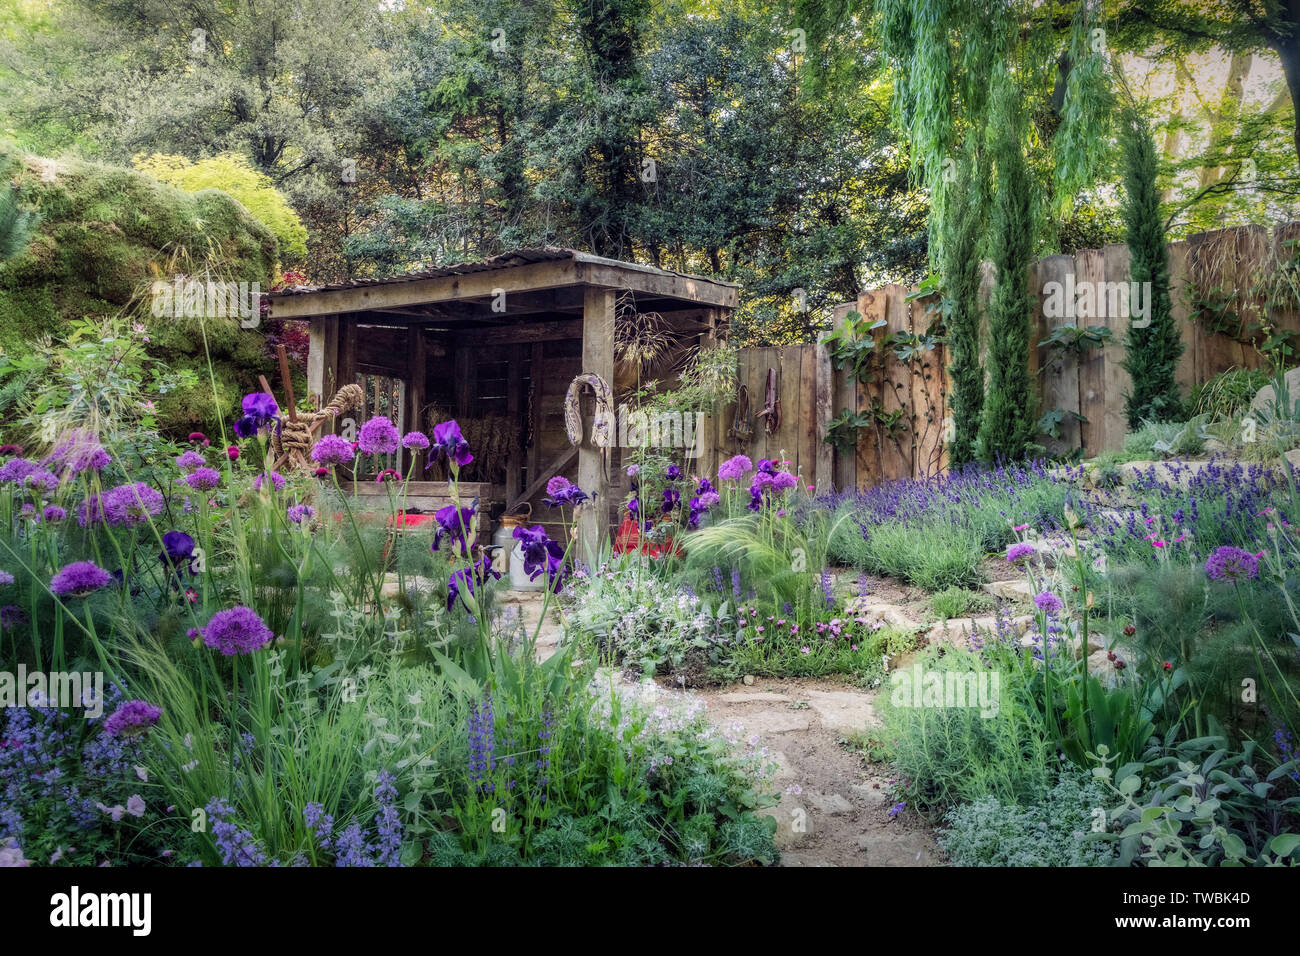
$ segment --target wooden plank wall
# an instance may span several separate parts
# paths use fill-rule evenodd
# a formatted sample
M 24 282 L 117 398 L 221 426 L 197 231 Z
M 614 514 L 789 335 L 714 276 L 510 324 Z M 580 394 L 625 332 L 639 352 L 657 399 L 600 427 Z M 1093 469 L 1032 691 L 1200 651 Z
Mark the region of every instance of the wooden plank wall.
M 874 382 L 855 382 L 847 369 L 831 371 L 828 349 L 817 344 L 740 350 L 740 379 L 749 389 L 755 414 L 762 409 L 767 369 L 778 368 L 782 406 L 782 424 L 776 435 L 767 435 L 757 421 L 753 440 L 742 444 L 729 435 L 736 407 L 730 405 L 712 417 L 710 461 L 741 453 L 756 459 L 784 457 L 820 490 L 866 488 L 891 480 L 936 474 L 948 466 L 942 440 L 946 418 L 947 356 L 942 345 L 907 366 L 890 356 Z M 1176 376 L 1185 397 L 1192 387 L 1232 368 L 1265 368 L 1268 360 L 1248 341 L 1253 328 L 1263 317 L 1281 329 L 1300 332 L 1300 281 L 1288 283 L 1276 267 L 1300 255 L 1300 222 L 1272 228 L 1253 226 L 1213 231 L 1168 244 L 1172 307 L 1185 347 Z M 1125 404 L 1132 382 L 1123 365 L 1131 317 L 1121 314 L 1083 314 L 1048 316 L 1044 307 L 1047 283 L 1072 284 L 1077 298 L 1085 283 L 1123 283 L 1127 292 L 1131 278 L 1127 245 L 1116 244 L 1046 258 L 1033 265 L 1029 281 L 1037 296 L 1031 350 L 1026 360 L 1034 373 L 1039 405 L 1036 418 L 1047 409 L 1064 409 L 1068 414 L 1057 440 L 1039 436 L 1052 454 L 1067 455 L 1080 448 L 1085 457 L 1121 447 L 1128 428 Z M 907 289 L 893 285 L 862 292 L 856 301 L 835 306 L 831 316 L 836 325 L 852 310 L 870 322 L 885 320 L 876 334 L 879 349 L 894 332 L 927 333 L 934 318 L 924 300 L 906 301 Z M 905 424 L 891 439 L 879 427 L 862 431 L 855 453 L 841 454 L 824 442 L 829 422 L 847 409 L 864 414 L 876 407 L 885 414 L 902 408 Z M 1055 327 L 1105 325 L 1112 335 L 1107 346 L 1057 358 L 1043 342 Z M 994 280 L 988 264 L 981 292 L 986 302 Z

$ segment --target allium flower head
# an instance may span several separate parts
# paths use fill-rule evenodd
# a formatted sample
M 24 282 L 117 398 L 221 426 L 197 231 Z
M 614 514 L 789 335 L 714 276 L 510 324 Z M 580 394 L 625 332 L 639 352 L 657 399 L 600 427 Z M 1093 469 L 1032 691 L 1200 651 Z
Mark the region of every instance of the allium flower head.
M 111 525 L 128 527 L 138 525 L 161 513 L 165 504 L 163 497 L 155 488 L 143 482 L 135 482 L 116 487 L 104 493 L 100 502 L 105 520 Z
M 202 454 L 193 450 L 188 450 L 176 458 L 176 463 L 181 470 L 187 474 L 192 472 L 196 469 L 206 465 L 206 460 Z
M 719 480 L 737 480 L 754 468 L 750 459 L 743 455 L 736 455 L 719 465 L 718 474 Z
M 42 517 L 45 522 L 49 523 L 62 521 L 67 517 L 67 513 L 65 509 L 57 505 L 49 505 L 43 510 Z
M 1013 563 L 1018 563 L 1029 558 L 1037 552 L 1033 544 L 1022 542 L 1018 542 L 1009 546 L 1006 555 L 1006 561 Z
M 311 459 L 324 466 L 332 466 L 351 463 L 354 457 L 354 453 L 352 445 L 340 436 L 332 434 L 326 434 L 314 445 L 310 453 Z
M 42 470 L 40 466 L 36 463 L 24 458 L 13 458 L 0 467 L 0 483 L 21 485 L 29 475 Z
M 376 416 L 365 422 L 358 433 L 358 446 L 361 452 L 367 454 L 389 454 L 397 452 L 401 443 L 400 433 L 388 417 Z
M 265 472 L 258 475 L 254 481 L 254 488 L 260 491 L 268 478 L 272 488 L 276 491 L 280 491 L 285 487 L 286 481 L 283 475 L 276 471 L 271 471 L 269 474 Z
M 401 441 L 403 447 L 409 450 L 427 450 L 430 446 L 430 442 L 428 437 L 424 433 L 417 431 L 412 431 L 403 436 Z
M 247 606 L 236 606 L 217 613 L 201 631 L 204 644 L 228 657 L 255 652 L 265 647 L 274 639 L 274 635 L 257 613 Z
M 1044 591 L 1035 596 L 1034 601 L 1036 607 L 1040 610 L 1050 614 L 1057 613 L 1063 609 L 1063 604 L 1059 597 L 1049 591 Z
M 301 524 L 315 516 L 315 510 L 312 506 L 304 504 L 295 504 L 287 508 L 286 515 L 288 521 L 297 524 Z
M 774 474 L 772 478 L 772 487 L 776 490 L 784 490 L 796 487 L 798 483 L 797 476 L 785 471 L 779 471 Z
M 141 735 L 157 723 L 162 713 L 162 709 L 143 700 L 134 699 L 125 702 L 103 721 L 103 731 L 111 736 L 128 737 Z
M 114 579 L 111 574 L 90 561 L 81 561 L 69 564 L 54 575 L 50 583 L 50 590 L 55 594 L 60 596 L 83 597 L 112 583 Z
M 201 467 L 180 479 L 193 490 L 198 491 L 210 490 L 220 485 L 221 475 L 217 470 L 209 467 Z
M 12 585 L 15 581 L 14 576 L 10 573 L 0 569 L 0 586 L 7 586 Z
M 1243 578 L 1252 579 L 1258 576 L 1258 558 L 1249 552 L 1232 546 L 1222 546 L 1215 549 L 1206 561 L 1204 566 L 1207 576 L 1214 580 L 1222 580 L 1235 581 Z
M 42 463 L 43 466 L 60 475 L 76 475 L 86 471 L 102 471 L 112 460 L 92 432 L 78 429 L 71 432 L 58 443 Z

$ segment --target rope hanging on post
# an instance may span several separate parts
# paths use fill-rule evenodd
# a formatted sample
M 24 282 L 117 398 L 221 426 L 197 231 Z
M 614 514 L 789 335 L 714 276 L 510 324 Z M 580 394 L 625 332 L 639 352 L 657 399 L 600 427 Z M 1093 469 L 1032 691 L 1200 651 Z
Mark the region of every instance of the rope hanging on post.
M 311 448 L 315 442 L 314 434 L 325 421 L 353 410 L 364 402 L 364 392 L 359 384 L 348 384 L 339 389 L 325 408 L 306 417 L 283 422 L 282 428 L 272 434 L 272 449 L 277 460 L 289 453 L 291 463 L 295 462 L 292 452 L 298 452 L 298 461 L 305 466 Z
M 608 448 L 614 441 L 613 427 L 614 419 L 612 390 L 602 377 L 592 373 L 583 373 L 574 378 L 567 391 L 563 407 L 566 433 L 571 445 L 579 446 L 584 436 L 580 408 L 580 394 L 583 386 L 590 386 L 595 394 L 595 419 L 593 427 L 593 444 L 600 448 Z

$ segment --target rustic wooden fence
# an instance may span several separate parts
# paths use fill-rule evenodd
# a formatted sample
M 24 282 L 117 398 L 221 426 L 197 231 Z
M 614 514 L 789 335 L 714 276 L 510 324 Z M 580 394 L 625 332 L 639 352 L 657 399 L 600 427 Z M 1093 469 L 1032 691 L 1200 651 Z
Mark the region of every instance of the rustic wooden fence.
M 931 332 L 937 318 L 935 298 L 920 298 L 901 285 L 887 285 L 834 308 L 836 324 L 852 310 L 879 327 L 873 332 L 880 361 L 867 382 L 858 382 L 849 368 L 833 369 L 826 345 L 742 349 L 740 353 L 740 380 L 748 391 L 754 416 L 752 437 L 742 442 L 731 433 L 736 406 L 719 410 L 707 427 L 702 471 L 714 470 L 718 461 L 737 453 L 788 461 L 820 489 L 866 488 L 889 480 L 938 474 L 946 469 L 947 351 Z M 1031 268 L 1030 281 L 1036 304 L 1027 362 L 1037 384 L 1037 417 L 1052 409 L 1061 412 L 1058 437 L 1039 436 L 1053 456 L 1080 450 L 1085 457 L 1121 447 L 1127 427 L 1124 405 L 1132 383 L 1123 366 L 1125 338 L 1134 316 L 1133 302 L 1125 309 L 1131 279 L 1127 246 L 1116 244 L 1042 259 Z M 1176 376 L 1184 395 L 1194 386 L 1230 369 L 1266 367 L 1268 359 L 1256 346 L 1273 330 L 1300 333 L 1300 273 L 1295 266 L 1300 222 L 1273 228 L 1251 226 L 1207 232 L 1169 245 L 1172 307 L 1185 347 Z M 1075 351 L 1042 345 L 1058 326 L 1105 326 L 1111 335 L 1104 345 Z M 768 371 L 775 369 L 782 417 L 771 433 L 757 414 L 764 409 Z M 834 448 L 826 439 L 846 413 L 862 422 L 855 446 Z M 986 267 L 984 301 L 993 287 L 992 269 Z

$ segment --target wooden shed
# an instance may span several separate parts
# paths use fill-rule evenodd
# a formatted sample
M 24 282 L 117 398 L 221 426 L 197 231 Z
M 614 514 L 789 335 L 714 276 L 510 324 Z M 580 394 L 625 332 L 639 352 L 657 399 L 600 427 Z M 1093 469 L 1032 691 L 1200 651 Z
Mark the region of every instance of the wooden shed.
M 597 493 L 597 506 L 581 509 L 578 526 L 587 550 L 608 534 L 612 512 L 619 507 L 623 483 L 620 448 L 601 448 L 591 441 L 595 402 L 590 389 L 582 388 L 583 437 L 579 447 L 571 444 L 564 425 L 564 403 L 571 384 L 579 374 L 595 374 L 612 387 L 616 404 L 630 387 L 615 375 L 618 327 L 650 315 L 678 350 L 688 350 L 721 338 L 738 297 L 737 285 L 555 247 L 511 252 L 488 259 L 428 269 L 391 278 L 292 288 L 268 296 L 272 317 L 309 322 L 308 392 L 319 408 L 344 383 L 361 384 L 367 401 L 356 422 L 378 414 L 391 418 L 402 431 L 430 431 L 438 421 L 457 419 L 477 458 L 462 472 L 463 493 L 479 494 L 482 512 L 495 515 L 531 507 L 534 518 L 558 536 L 557 517 L 541 505 L 548 479 L 560 474 Z M 415 477 L 406 488 L 410 510 L 431 510 L 448 500 L 444 466 L 406 457 L 405 451 L 393 465 L 404 473 L 414 463 Z M 382 487 L 358 474 L 358 493 L 382 492 Z

